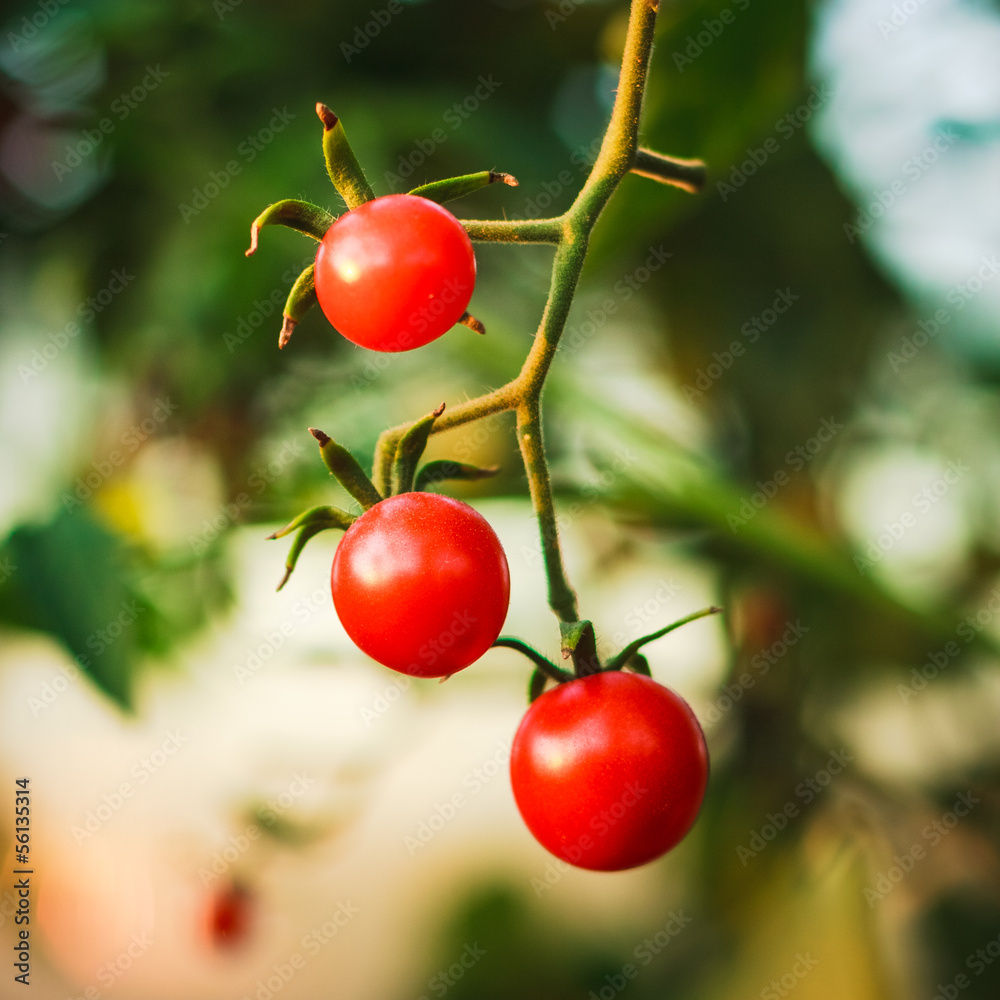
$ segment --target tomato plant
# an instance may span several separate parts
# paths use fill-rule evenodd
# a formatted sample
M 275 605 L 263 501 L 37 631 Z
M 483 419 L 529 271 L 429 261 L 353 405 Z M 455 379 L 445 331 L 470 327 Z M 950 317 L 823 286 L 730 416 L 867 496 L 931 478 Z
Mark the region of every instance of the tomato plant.
M 351 525 L 338 545 L 332 568 L 331 585 L 334 604 L 342 625 L 359 648 L 384 665 L 417 678 L 447 676 L 473 663 L 491 646 L 502 628 L 509 602 L 509 569 L 500 541 L 486 520 L 468 504 L 442 495 L 412 491 L 390 497 L 372 506 Z
M 639 866 L 660 856 L 679 842 L 692 826 L 700 807 L 707 783 L 708 759 L 703 733 L 688 704 L 671 690 L 643 675 L 609 670 L 566 682 L 540 696 L 525 714 L 511 748 L 511 778 L 515 798 L 524 821 L 538 841 L 556 856 L 586 870 L 613 871 Z
M 658 0 L 632 0 L 615 105 L 591 173 L 570 206 L 555 218 L 458 220 L 440 205 L 496 183 L 517 186 L 512 175 L 489 170 L 429 182 L 404 194 L 376 198 L 336 113 L 320 102 L 315 108 L 323 126 L 323 150 L 329 177 L 348 211 L 338 218 L 314 204 L 288 198 L 269 205 L 252 223 L 249 256 L 255 252 L 262 227 L 283 224 L 319 242 L 315 260 L 296 278 L 283 309 L 279 347 L 285 346 L 300 319 L 317 302 L 332 324 L 351 341 L 376 351 L 397 352 L 425 345 L 459 322 L 482 334 L 485 325 L 466 311 L 477 272 L 471 241 L 554 247 L 549 295 L 523 365 L 510 381 L 446 411 L 444 403 L 423 417 L 384 429 L 377 440 L 370 477 L 348 450 L 318 428 L 311 428 L 326 466 L 363 510 L 360 516 L 330 504 L 311 508 L 268 537 L 297 533 L 286 560 L 283 587 L 307 541 L 324 530 L 344 530 L 330 573 L 333 601 L 342 624 L 357 646 L 387 667 L 418 677 L 444 677 L 468 666 L 494 645 L 517 649 L 535 665 L 529 685 L 530 708 L 515 739 L 511 778 L 522 815 L 538 839 L 555 854 L 582 867 L 608 871 L 633 867 L 659 856 L 683 838 L 698 812 L 708 776 L 703 733 L 683 699 L 651 680 L 641 647 L 685 623 L 721 610 L 712 606 L 635 640 L 602 663 L 593 623 L 581 615 L 563 564 L 555 502 L 543 441 L 542 392 L 572 305 L 595 222 L 627 172 L 693 192 L 705 184 L 704 163 L 670 157 L 639 145 L 639 118 Z M 467 504 L 423 489 L 444 479 L 473 480 L 494 474 L 498 469 L 438 459 L 418 468 L 429 436 L 510 410 L 516 415 L 516 435 L 536 519 L 550 607 L 558 620 L 562 659 L 574 668 L 572 674 L 516 637 L 499 637 L 509 602 L 509 570 L 501 545 L 487 522 Z M 560 686 L 543 695 L 550 679 Z
M 351 342 L 376 351 L 397 352 L 420 347 L 442 335 L 462 318 L 472 294 L 477 270 L 472 244 L 461 224 L 447 209 L 423 197 L 401 194 L 382 197 L 366 202 L 341 216 L 329 227 L 318 248 L 315 266 L 315 288 L 320 308 L 334 327 Z

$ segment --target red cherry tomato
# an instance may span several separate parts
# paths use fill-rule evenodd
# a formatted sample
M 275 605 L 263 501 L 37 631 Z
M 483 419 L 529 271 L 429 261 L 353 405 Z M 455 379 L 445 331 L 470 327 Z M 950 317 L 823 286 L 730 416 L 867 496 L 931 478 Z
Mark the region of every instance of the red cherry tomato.
M 524 717 L 511 747 L 511 777 L 514 795 L 524 821 L 538 841 L 554 855 L 583 869 L 615 871 L 639 866 L 664 854 L 684 837 L 695 820 L 703 798 L 708 776 L 708 757 L 702 730 L 687 703 L 671 690 L 643 675 L 612 671 L 566 682 L 538 697 Z
M 233 949 L 245 944 L 250 936 L 253 919 L 254 898 L 249 889 L 238 883 L 229 883 L 218 889 L 210 898 L 207 916 L 207 928 L 209 941 L 217 949 Z
M 509 571 L 502 545 L 488 522 L 469 505 L 449 497 L 423 492 L 413 492 L 389 497 L 370 508 L 353 523 L 339 543 L 332 567 L 331 584 L 334 606 L 345 629 L 359 648 L 387 667 L 417 677 L 447 676 L 473 663 L 492 645 L 503 625 L 509 602 Z
M 319 305 L 330 322 L 346 338 L 363 347 L 382 352 L 400 352 L 425 345 L 450 329 L 466 311 L 475 284 L 476 266 L 471 240 L 458 220 L 445 208 L 427 199 L 409 195 L 387 195 L 365 203 L 339 217 L 327 231 L 316 253 L 315 284 Z

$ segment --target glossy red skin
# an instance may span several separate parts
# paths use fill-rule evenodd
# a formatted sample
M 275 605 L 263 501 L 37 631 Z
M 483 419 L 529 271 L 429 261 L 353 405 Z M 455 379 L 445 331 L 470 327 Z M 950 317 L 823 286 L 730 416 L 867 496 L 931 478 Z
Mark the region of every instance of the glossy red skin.
M 536 839 L 554 855 L 578 867 L 600 871 L 618 871 L 653 861 L 677 844 L 693 825 L 703 799 L 708 775 L 708 755 L 702 731 L 688 704 L 674 692 L 646 676 L 614 670 L 563 683 L 541 695 L 528 710 L 512 742 L 511 783 L 521 815 Z
M 449 330 L 465 312 L 475 285 L 476 264 L 471 240 L 458 220 L 443 207 L 427 199 L 409 195 L 388 195 L 365 203 L 339 217 L 322 238 L 315 260 L 315 286 L 320 307 L 333 326 L 346 338 L 363 347 L 382 352 L 400 352 L 423 346 Z
M 388 497 L 365 512 L 350 527 L 339 544 L 332 567 L 331 586 L 334 603 L 343 626 L 358 647 L 383 665 L 415 677 L 438 677 L 453 674 L 477 660 L 494 643 L 504 623 L 509 601 L 509 570 L 499 539 L 485 518 L 467 504 L 452 498 L 423 491 Z

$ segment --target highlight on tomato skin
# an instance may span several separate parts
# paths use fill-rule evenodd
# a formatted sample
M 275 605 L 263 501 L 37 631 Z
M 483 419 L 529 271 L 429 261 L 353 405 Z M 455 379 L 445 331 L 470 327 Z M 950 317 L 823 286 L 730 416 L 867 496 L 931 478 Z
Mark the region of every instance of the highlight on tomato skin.
M 510 597 L 509 567 L 501 543 L 486 519 L 469 505 L 449 497 L 424 491 L 394 495 L 372 506 L 351 525 L 339 543 L 331 570 L 331 590 L 338 617 L 352 640 L 364 652 L 387 667 L 415 677 L 444 677 L 471 665 L 489 649 L 503 628 Z
M 402 352 L 423 346 L 450 330 L 464 314 L 474 291 L 476 264 L 472 243 L 460 222 L 445 207 L 419 196 L 400 194 L 376 198 L 341 215 L 327 231 L 317 250 L 315 266 L 315 288 L 320 307 L 332 325 L 349 340 L 362 347 L 381 352 Z
M 650 678 L 620 671 L 608 671 L 562 683 L 540 696 L 527 711 L 513 740 L 510 765 L 512 788 L 522 818 L 539 843 L 557 857 L 576 866 L 594 871 L 619 871 L 654 861 L 680 842 L 694 824 L 704 796 L 708 775 L 708 756 L 703 732 L 689 706 L 679 695 Z

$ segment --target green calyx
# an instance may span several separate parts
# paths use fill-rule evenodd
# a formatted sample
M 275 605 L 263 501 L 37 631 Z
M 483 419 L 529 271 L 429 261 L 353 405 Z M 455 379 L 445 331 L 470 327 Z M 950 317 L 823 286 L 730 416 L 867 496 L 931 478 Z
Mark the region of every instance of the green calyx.
M 245 256 L 252 256 L 258 248 L 260 229 L 270 225 L 281 225 L 309 236 L 319 243 L 336 218 L 324 209 L 308 202 L 292 199 L 286 199 L 269 205 L 254 221 L 251 226 L 251 245 L 245 252 Z
M 620 670 L 626 667 L 648 675 L 648 662 L 637 652 L 645 645 L 688 623 L 704 617 L 722 612 L 722 607 L 710 606 L 687 616 L 655 632 L 635 640 L 610 659 L 604 669 L 609 670 Z
M 366 510 L 380 502 L 383 498 L 355 458 L 345 447 L 337 443 L 324 432 L 315 428 L 308 429 L 319 444 L 321 456 L 328 469 L 338 480 L 356 501 Z
M 512 187 L 518 186 L 518 180 L 510 174 L 490 171 L 481 171 L 476 173 L 441 180 L 422 185 L 409 191 L 408 194 L 425 198 L 441 204 L 454 200 L 495 183 L 500 182 Z
M 333 184 L 349 209 L 353 209 L 375 198 L 374 192 L 368 183 L 361 166 L 348 140 L 342 124 L 337 116 L 324 104 L 317 102 L 316 111 L 324 127 L 323 138 L 323 150 L 328 173 Z
M 294 569 L 300 555 L 308 541 L 323 531 L 331 529 L 347 530 L 356 519 L 355 516 L 335 506 L 317 506 L 302 513 L 282 528 L 267 536 L 268 540 L 282 538 L 294 531 L 298 532 L 286 559 L 284 575 L 277 588 L 279 592 L 287 582 Z
M 416 477 L 414 491 L 427 491 L 432 487 L 445 480 L 460 481 L 474 481 L 495 476 L 499 471 L 499 466 L 479 467 L 465 463 L 461 463 L 448 460 L 436 460 L 427 463 L 422 467 Z
M 315 285 L 315 264 L 310 264 L 302 272 L 296 280 L 289 293 L 283 311 L 282 327 L 279 336 L 279 349 L 284 347 L 288 342 L 297 325 L 305 314 L 317 301 L 317 295 Z
M 391 480 L 391 494 L 410 492 L 413 488 L 417 465 L 424 451 L 435 420 L 444 412 L 446 404 L 442 402 L 434 411 L 415 422 L 399 440 L 393 465 Z

